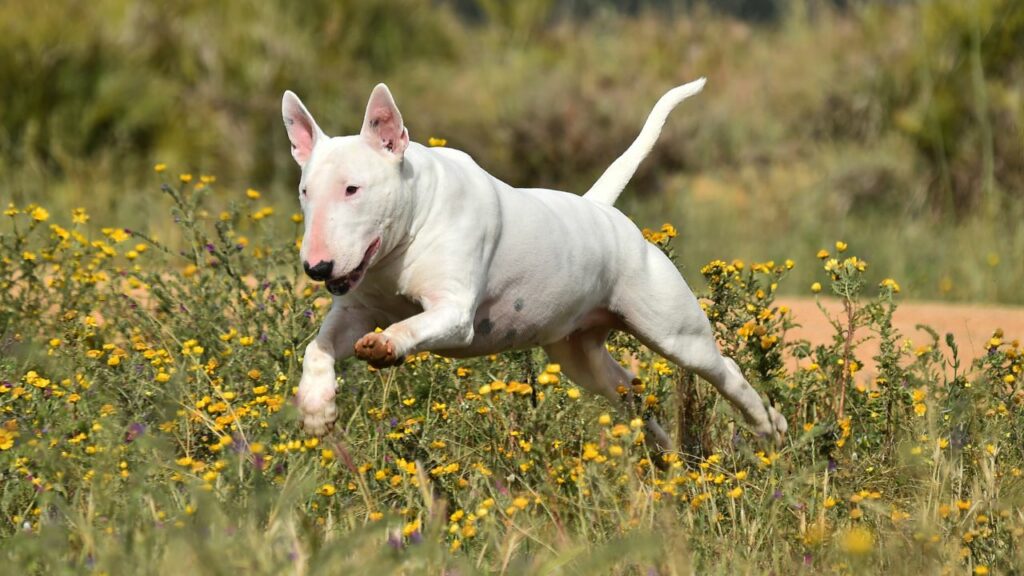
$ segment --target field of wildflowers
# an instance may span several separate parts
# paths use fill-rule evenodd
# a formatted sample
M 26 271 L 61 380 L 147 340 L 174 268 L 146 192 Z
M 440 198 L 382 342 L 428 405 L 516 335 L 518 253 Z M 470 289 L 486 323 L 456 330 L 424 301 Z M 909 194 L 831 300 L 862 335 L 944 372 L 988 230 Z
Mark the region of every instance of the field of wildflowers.
M 1015 573 L 1024 568 L 1024 393 L 1020 342 L 997 331 L 980 358 L 961 358 L 952 338 L 932 332 L 897 334 L 891 323 L 900 288 L 897 280 L 882 277 L 843 243 L 777 262 L 712 261 L 701 270 L 709 288 L 703 301 L 723 348 L 788 418 L 791 432 L 784 446 L 771 446 L 747 433 L 712 390 L 621 334 L 608 342 L 614 354 L 639 373 L 622 412 L 603 399 L 585 395 L 536 349 L 458 362 L 424 353 L 382 372 L 350 359 L 339 369 L 339 424 L 328 437 L 303 436 L 290 400 L 299 379 L 302 346 L 314 333 L 329 301 L 323 287 L 304 282 L 296 253 L 302 216 L 274 213 L 252 189 L 214 207 L 213 176 L 171 175 L 164 164 L 156 166 L 174 209 L 164 229 L 144 232 L 100 225 L 84 210 L 53 214 L 40 205 L 9 205 L 0 228 L 0 553 L 11 574 L 208 573 L 552 573 L 685 574 L 694 573 Z M 845 303 L 830 343 L 815 345 L 786 338 L 796 319 L 773 299 L 791 268 L 817 268 L 814 290 L 833 294 Z M 680 449 L 654 466 L 643 441 L 642 418 L 652 412 L 676 434 Z M 645 235 L 672 255 L 676 228 L 666 225 Z M 867 337 L 879 341 L 878 355 L 864 358 L 858 347 Z M 173 234 L 180 247 L 160 241 Z

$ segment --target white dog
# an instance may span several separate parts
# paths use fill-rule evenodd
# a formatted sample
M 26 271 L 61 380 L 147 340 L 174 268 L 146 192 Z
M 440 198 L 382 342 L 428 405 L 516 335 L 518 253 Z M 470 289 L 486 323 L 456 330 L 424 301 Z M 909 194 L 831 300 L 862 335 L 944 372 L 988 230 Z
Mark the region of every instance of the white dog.
M 303 170 L 298 191 L 306 225 L 300 254 L 308 276 L 325 283 L 334 300 L 317 337 L 306 347 L 297 401 L 306 431 L 320 436 L 335 422 L 335 361 L 354 355 L 376 367 L 399 365 L 407 355 L 426 350 L 453 357 L 469 357 L 540 345 L 574 382 L 619 403 L 618 387 L 635 379 L 604 348 L 610 329 L 627 331 L 659 354 L 707 380 L 739 410 L 756 433 L 780 440 L 787 429 L 786 419 L 754 391 L 733 361 L 719 354 L 708 319 L 677 269 L 613 204 L 657 139 L 669 113 L 679 102 L 701 91 L 704 78 L 671 90 L 659 100 L 635 142 L 614 162 L 584 196 L 544 189 L 516 189 L 488 174 L 465 153 L 447 148 L 427 148 L 412 142 L 388 87 L 379 83 L 370 97 L 359 136 L 326 137 L 294 92 L 283 94 L 282 110 L 293 157 Z M 671 449 L 670 439 L 655 421 L 646 425 L 659 449 Z

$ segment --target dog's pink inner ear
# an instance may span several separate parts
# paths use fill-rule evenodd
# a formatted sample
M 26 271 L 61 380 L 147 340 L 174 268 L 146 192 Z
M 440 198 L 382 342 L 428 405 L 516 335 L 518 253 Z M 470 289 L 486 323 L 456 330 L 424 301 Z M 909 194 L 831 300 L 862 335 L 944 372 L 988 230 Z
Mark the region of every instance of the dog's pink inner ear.
M 308 112 L 297 98 L 290 94 L 286 94 L 283 106 L 283 118 L 291 145 L 291 151 L 294 158 L 301 167 L 307 163 L 311 155 L 319 129 Z
M 409 135 L 403 124 L 401 115 L 389 91 L 385 85 L 381 84 L 376 87 L 371 95 L 367 108 L 361 134 L 373 146 L 383 151 L 399 156 L 403 154 L 409 143 Z
M 300 165 L 304 165 L 308 160 L 313 148 L 313 139 L 311 127 L 301 121 L 301 119 L 294 119 L 288 129 L 289 138 L 291 142 L 291 150 L 294 158 Z

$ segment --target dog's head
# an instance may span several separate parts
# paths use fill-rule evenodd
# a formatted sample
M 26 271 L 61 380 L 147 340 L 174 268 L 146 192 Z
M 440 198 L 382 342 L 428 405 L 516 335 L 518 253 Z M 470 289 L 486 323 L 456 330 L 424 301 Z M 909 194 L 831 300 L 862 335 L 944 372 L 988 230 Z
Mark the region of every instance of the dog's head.
M 290 142 L 292 155 L 302 169 L 299 191 L 305 226 L 300 255 L 306 273 L 315 280 L 325 281 L 328 290 L 335 295 L 346 294 L 360 282 L 382 248 L 388 245 L 387 236 L 402 202 L 401 164 L 410 138 L 389 89 L 382 83 L 374 88 L 368 103 L 360 135 L 330 138 L 322 132 L 311 115 L 296 95 L 290 91 L 285 92 L 282 103 L 282 114 Z

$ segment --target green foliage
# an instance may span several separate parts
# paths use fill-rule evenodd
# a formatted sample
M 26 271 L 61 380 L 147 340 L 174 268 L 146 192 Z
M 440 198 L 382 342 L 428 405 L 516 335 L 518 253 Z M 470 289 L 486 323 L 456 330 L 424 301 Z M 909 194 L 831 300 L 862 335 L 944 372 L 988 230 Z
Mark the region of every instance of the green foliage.
M 164 193 L 182 246 L 173 249 L 144 231 L 95 227 L 84 210 L 62 216 L 35 205 L 7 208 L 0 242 L 0 528 L 10 569 L 28 573 L 221 572 L 479 572 L 549 573 L 795 572 L 808 565 L 826 571 L 1020 570 L 1023 410 L 1021 344 L 994 333 L 985 355 L 966 367 L 951 337 L 911 349 L 891 325 L 899 286 L 887 278 L 871 296 L 867 263 L 854 256 L 822 254 L 821 280 L 846 303 L 832 342 L 815 346 L 785 336 L 797 320 L 773 299 L 797 262 L 712 262 L 702 270 L 711 287 L 703 302 L 723 348 L 787 417 L 791 428 L 785 446 L 775 448 L 748 434 L 716 396 L 632 339 L 616 334 L 609 349 L 639 377 L 622 395 L 634 399 L 621 412 L 601 398 L 584 396 L 535 350 L 461 361 L 420 353 L 398 368 L 376 371 L 352 359 L 339 365 L 338 427 L 324 440 L 303 436 L 290 402 L 300 375 L 299 351 L 317 327 L 329 298 L 302 279 L 295 252 L 301 217 L 277 215 L 253 189 L 219 206 L 212 176 L 170 178 L 161 166 Z M 696 416 L 707 428 L 706 451 L 662 454 L 663 471 L 650 464 L 641 416 L 656 415 L 668 429 Z M 673 257 L 674 226 L 644 233 Z M 860 358 L 860 344 L 868 335 L 881 342 L 875 359 Z

